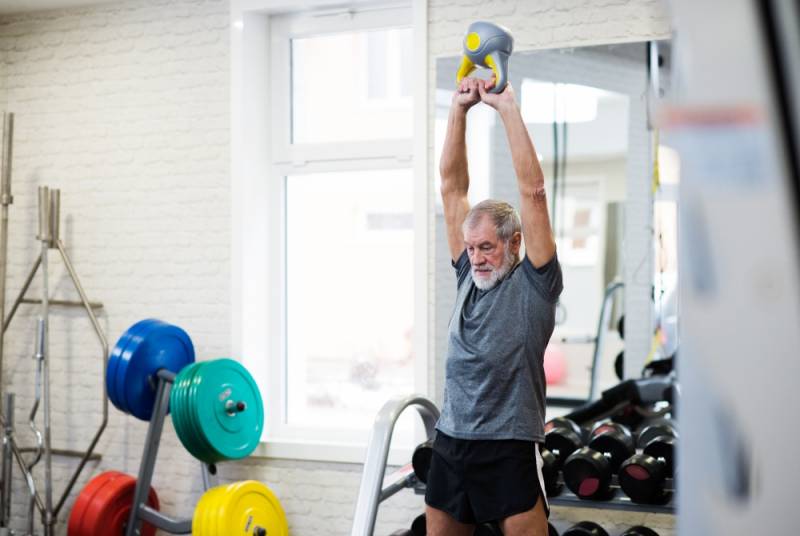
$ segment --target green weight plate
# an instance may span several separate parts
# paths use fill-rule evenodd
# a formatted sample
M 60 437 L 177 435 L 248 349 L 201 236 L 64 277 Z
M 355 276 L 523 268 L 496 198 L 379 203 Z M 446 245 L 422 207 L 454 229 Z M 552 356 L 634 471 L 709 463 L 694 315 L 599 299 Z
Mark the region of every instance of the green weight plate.
M 191 378 L 186 395 L 186 406 L 187 418 L 190 428 L 195 448 L 197 452 L 197 458 L 208 463 L 215 463 L 221 460 L 220 454 L 215 451 L 203 433 L 198 421 L 199 417 L 198 413 L 197 394 L 197 389 L 202 372 L 208 362 L 203 362 L 195 370 Z
M 196 365 L 196 362 L 184 368 L 176 375 L 170 395 L 170 412 L 173 424 L 176 434 L 183 444 L 185 443 L 186 431 L 186 423 L 182 408 L 182 398 L 185 388 L 186 378 Z
M 229 358 L 205 362 L 194 378 L 192 393 L 196 422 L 203 437 L 207 440 L 213 451 L 220 454 L 221 458 L 216 461 L 239 459 L 246 457 L 256 448 L 262 434 L 264 417 L 263 402 L 258 387 L 249 372 L 239 363 Z
M 215 463 L 221 459 L 220 454 L 214 450 L 203 433 L 199 425 L 198 419 L 197 388 L 200 376 L 204 367 L 207 366 L 205 362 L 196 368 L 191 378 L 186 395 L 186 407 L 187 419 L 193 439 L 193 447 L 197 453 L 196 457 L 202 461 L 209 463 Z
M 189 393 L 192 386 L 192 381 L 198 369 L 202 367 L 202 363 L 195 363 L 182 371 L 176 378 L 176 382 L 171 399 L 173 414 L 173 421 L 180 440 L 189 453 L 196 458 L 205 461 L 212 457 L 207 447 L 198 436 L 191 409 L 192 404 Z

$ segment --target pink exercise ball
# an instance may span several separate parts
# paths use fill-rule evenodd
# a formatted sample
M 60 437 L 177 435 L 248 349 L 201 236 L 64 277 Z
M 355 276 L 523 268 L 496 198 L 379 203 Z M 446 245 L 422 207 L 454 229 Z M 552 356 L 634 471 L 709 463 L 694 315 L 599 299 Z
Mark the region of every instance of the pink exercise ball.
M 561 346 L 554 344 L 549 344 L 545 350 L 543 363 L 546 380 L 547 385 L 559 385 L 566 379 L 567 369 L 566 356 Z

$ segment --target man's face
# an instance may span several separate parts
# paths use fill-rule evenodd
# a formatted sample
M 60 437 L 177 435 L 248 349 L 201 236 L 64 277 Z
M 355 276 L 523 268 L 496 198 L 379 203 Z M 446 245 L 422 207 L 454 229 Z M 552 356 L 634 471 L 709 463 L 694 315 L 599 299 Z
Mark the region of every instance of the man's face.
M 474 227 L 467 229 L 464 234 L 465 245 L 471 265 L 472 277 L 477 287 L 482 290 L 487 290 L 493 287 L 509 272 L 516 262 L 521 240 L 518 232 L 508 242 L 498 239 L 495 225 L 488 216 L 483 216 Z

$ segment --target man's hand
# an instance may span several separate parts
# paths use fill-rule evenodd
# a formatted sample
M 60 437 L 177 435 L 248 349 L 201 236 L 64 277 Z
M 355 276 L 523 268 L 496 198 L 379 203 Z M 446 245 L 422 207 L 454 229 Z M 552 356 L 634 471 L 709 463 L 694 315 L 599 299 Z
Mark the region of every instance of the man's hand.
M 465 112 L 467 111 L 481 100 L 479 89 L 479 87 L 483 87 L 484 81 L 479 79 L 469 77 L 465 77 L 459 82 L 458 87 L 453 97 L 452 103 L 454 107 L 458 107 Z
M 517 105 L 514 91 L 510 83 L 507 84 L 503 91 L 497 94 L 488 92 L 495 86 L 495 79 L 493 76 L 491 79 L 484 81 L 478 85 L 479 96 L 481 101 L 495 109 L 501 113 L 508 110 L 513 110 Z

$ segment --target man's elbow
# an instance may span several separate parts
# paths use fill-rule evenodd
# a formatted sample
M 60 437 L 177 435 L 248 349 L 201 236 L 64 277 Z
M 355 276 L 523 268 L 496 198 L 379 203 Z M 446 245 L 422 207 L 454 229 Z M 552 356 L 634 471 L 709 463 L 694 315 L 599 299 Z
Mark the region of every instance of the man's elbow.
M 532 185 L 526 186 L 521 189 L 521 194 L 524 198 L 532 201 L 536 203 L 546 202 L 547 198 L 546 194 L 546 190 L 543 183 L 539 185 Z

